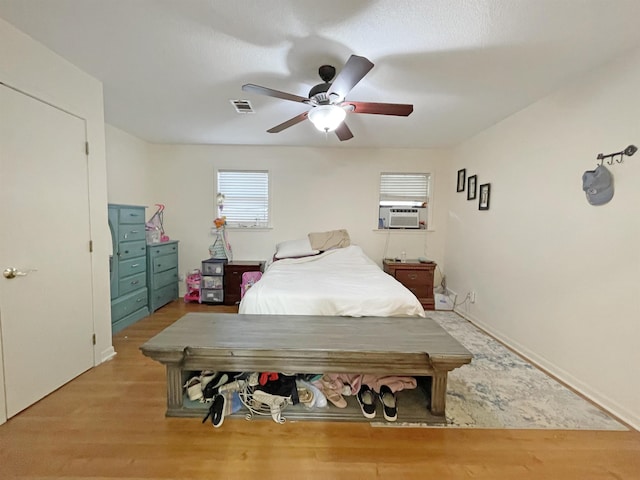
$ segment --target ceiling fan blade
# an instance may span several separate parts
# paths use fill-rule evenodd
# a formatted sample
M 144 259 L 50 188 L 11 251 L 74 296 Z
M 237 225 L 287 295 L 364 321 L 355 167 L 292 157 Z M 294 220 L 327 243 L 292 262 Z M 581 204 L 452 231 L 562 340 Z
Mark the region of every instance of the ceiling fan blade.
M 351 55 L 343 68 L 332 83 L 327 93 L 330 99 L 332 95 L 337 95 L 340 99 L 344 99 L 354 86 L 373 68 L 374 64 L 367 59 L 367 58 L 355 55 Z
M 367 102 L 347 101 L 340 104 L 340 106 L 345 107 L 350 113 L 369 114 L 391 115 L 400 116 L 409 116 L 413 111 L 413 105 L 409 104 L 377 103 Z
M 308 114 L 308 111 L 300 114 L 266 131 L 269 133 L 277 133 L 283 130 L 303 121 L 307 118 Z
M 242 86 L 242 91 L 250 92 L 273 97 L 279 98 L 296 102 L 309 103 L 309 99 L 305 97 L 300 96 L 284 92 L 261 86 L 253 84 L 246 84 Z
M 353 138 L 353 134 L 349 128 L 344 121 L 343 121 L 339 127 L 335 130 L 335 132 L 340 141 L 344 141 Z

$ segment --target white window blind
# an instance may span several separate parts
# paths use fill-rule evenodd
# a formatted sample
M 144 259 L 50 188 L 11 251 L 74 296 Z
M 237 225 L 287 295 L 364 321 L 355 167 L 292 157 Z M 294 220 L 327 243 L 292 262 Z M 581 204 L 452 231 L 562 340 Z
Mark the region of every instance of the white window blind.
M 380 205 L 413 205 L 418 206 L 424 204 L 428 204 L 430 181 L 430 174 L 389 173 L 382 173 L 380 183 Z
M 217 175 L 218 181 L 218 193 L 224 195 L 224 201 L 219 211 L 219 216 L 226 216 L 227 226 L 232 227 L 269 227 L 269 180 L 267 171 L 243 171 L 219 170 Z

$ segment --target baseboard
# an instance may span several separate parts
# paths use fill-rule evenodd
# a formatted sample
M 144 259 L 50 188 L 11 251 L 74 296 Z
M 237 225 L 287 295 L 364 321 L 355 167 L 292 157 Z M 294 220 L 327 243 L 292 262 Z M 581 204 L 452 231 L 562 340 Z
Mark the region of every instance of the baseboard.
M 117 354 L 113 346 L 110 346 L 110 347 L 104 350 L 101 354 L 101 359 L 100 363 L 103 363 L 107 361 L 112 359 Z
M 499 341 L 529 362 L 533 364 L 568 387 L 606 411 L 635 430 L 640 431 L 640 418 L 606 395 L 591 388 L 583 382 L 545 358 L 538 355 L 526 347 L 481 321 L 469 313 L 457 308 L 453 311 Z

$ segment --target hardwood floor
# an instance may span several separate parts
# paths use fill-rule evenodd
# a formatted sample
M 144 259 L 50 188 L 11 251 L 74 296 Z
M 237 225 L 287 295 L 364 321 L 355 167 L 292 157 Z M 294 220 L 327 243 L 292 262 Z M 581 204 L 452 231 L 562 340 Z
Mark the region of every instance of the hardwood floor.
M 137 347 L 188 311 L 235 311 L 234 307 L 216 307 L 183 303 L 180 299 L 114 336 L 115 358 L 87 372 L 0 426 L 0 478 L 39 479 L 109 479 L 113 478 L 142 479 L 284 479 L 417 479 L 432 478 L 515 479 L 640 479 L 640 432 L 624 432 L 418 428 L 374 428 L 364 423 L 290 422 L 280 425 L 268 420 L 247 421 L 241 418 L 228 418 L 218 430 L 193 418 L 166 418 L 164 366 L 142 355 Z

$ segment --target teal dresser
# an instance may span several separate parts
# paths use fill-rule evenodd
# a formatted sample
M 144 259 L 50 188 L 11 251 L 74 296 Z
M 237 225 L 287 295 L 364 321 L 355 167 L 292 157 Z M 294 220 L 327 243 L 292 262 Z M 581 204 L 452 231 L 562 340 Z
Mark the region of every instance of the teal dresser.
M 134 323 L 149 314 L 148 303 L 147 276 L 147 263 L 146 259 L 147 251 L 145 225 L 145 207 L 140 206 L 109 204 L 108 209 L 108 217 L 112 238 L 113 254 L 110 260 L 111 315 L 112 323 L 112 332 L 115 333 Z
M 147 244 L 147 283 L 149 311 L 153 312 L 170 302 L 178 298 L 179 281 L 178 264 L 178 241 L 170 241 L 161 243 Z

